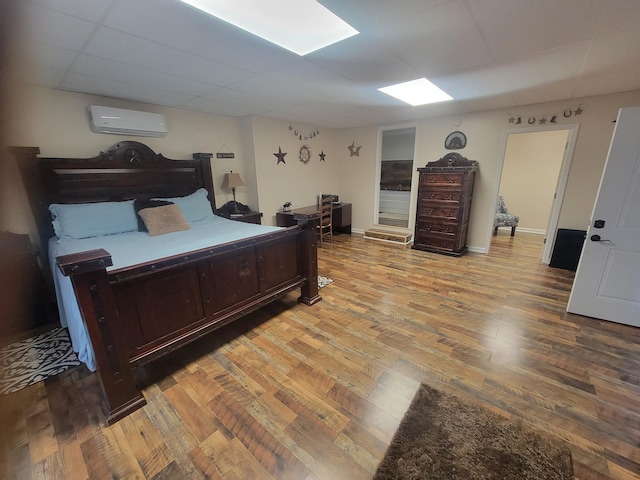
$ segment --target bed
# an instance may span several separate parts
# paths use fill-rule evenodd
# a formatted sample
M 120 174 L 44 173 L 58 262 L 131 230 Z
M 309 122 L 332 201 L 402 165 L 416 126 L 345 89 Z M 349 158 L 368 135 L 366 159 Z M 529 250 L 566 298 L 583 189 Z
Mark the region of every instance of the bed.
M 139 142 L 125 141 L 116 144 L 92 158 L 40 158 L 38 147 L 13 147 L 36 223 L 44 259 L 42 263 L 57 297 L 63 325 L 68 326 L 76 350 L 90 369 L 95 369 L 101 384 L 108 424 L 112 424 L 145 404 L 144 396 L 134 382 L 133 369 L 244 316 L 248 313 L 297 289 L 301 292 L 299 301 L 311 306 L 318 301 L 316 232 L 314 220 L 287 228 L 252 225 L 217 217 L 211 169 L 211 153 L 194 153 L 192 160 L 170 160 Z M 130 225 L 130 208 L 146 207 L 133 217 L 137 220 L 143 213 L 173 210 L 178 205 L 181 230 L 152 236 L 152 222 L 144 232 L 148 218 L 134 226 Z M 126 221 L 114 215 L 126 209 Z

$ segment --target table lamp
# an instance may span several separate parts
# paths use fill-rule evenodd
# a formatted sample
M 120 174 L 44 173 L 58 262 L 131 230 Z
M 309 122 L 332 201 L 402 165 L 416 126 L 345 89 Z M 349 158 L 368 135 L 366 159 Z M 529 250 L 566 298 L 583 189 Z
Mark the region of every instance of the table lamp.
M 238 208 L 236 200 L 236 187 L 246 186 L 243 180 L 238 173 L 231 172 L 225 173 L 224 180 L 222 186 L 224 188 L 231 188 L 233 195 L 233 208 L 230 214 L 238 214 L 242 213 Z

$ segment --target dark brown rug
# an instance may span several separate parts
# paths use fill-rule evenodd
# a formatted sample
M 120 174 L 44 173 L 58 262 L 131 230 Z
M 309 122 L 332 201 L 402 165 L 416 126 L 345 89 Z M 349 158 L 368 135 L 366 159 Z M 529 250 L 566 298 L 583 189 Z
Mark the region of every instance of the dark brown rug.
M 483 408 L 463 402 L 458 397 L 444 393 L 422 384 L 419 388 L 375 474 L 374 480 L 539 480 L 573 480 L 573 472 L 570 449 L 559 441 L 540 435 L 518 421 L 507 419 Z

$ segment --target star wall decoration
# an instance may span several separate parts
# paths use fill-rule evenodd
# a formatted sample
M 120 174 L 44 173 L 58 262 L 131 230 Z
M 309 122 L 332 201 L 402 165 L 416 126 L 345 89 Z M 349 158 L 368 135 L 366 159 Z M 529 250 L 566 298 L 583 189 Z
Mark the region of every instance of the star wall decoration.
M 350 157 L 355 156 L 359 156 L 361 145 L 357 145 L 355 141 L 353 141 L 352 144 L 347 147 L 349 149 L 350 153 Z
M 282 152 L 280 145 L 277 153 L 273 153 L 273 155 L 277 157 L 277 165 L 279 165 L 279 163 L 282 163 L 286 165 L 286 163 L 284 157 L 288 154 L 284 152 Z
M 323 151 L 321 151 L 320 155 L 319 153 L 320 161 L 325 161 L 326 153 L 325 155 Z
M 547 122 L 556 124 L 558 119 L 561 114 L 556 112 L 557 113 L 548 113 L 528 116 L 525 120 L 527 124 L 532 125 L 536 124 L 545 125 Z M 581 115 L 584 111 L 581 105 L 578 105 L 567 108 L 562 112 L 562 116 L 567 119 L 573 116 Z M 523 116 L 510 113 L 506 121 L 510 124 L 521 124 Z

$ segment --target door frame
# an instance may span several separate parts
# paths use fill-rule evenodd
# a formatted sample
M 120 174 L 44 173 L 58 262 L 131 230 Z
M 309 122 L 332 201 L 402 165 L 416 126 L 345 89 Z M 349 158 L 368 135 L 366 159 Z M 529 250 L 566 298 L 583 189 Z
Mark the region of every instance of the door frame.
M 547 125 L 535 127 L 529 127 L 513 129 L 508 129 L 503 132 L 500 161 L 494 188 L 494 203 L 490 213 L 490 217 L 488 225 L 493 225 L 494 216 L 498 198 L 506 154 L 508 139 L 510 134 L 543 132 L 548 131 L 566 130 L 569 132 L 555 191 L 555 195 L 546 231 L 544 247 L 541 253 L 541 262 L 548 265 L 550 261 L 554 243 L 556 239 L 558 223 L 562 204 L 568 179 L 570 168 L 574 153 L 580 124 L 560 124 L 558 125 Z M 488 252 L 490 248 L 493 232 L 493 228 L 489 228 L 486 243 Z
M 417 123 L 408 123 L 389 126 L 378 127 L 377 138 L 376 168 L 375 173 L 375 181 L 373 209 L 373 226 L 379 226 L 380 181 L 381 180 L 382 144 L 383 134 L 385 131 L 406 129 L 411 128 L 415 129 L 413 156 L 413 164 L 415 168 L 417 146 L 418 142 L 418 127 Z M 413 228 L 412 226 L 415 222 L 416 206 L 414 202 L 410 200 L 408 216 L 408 225 L 406 229 L 399 227 L 392 227 L 385 225 L 383 226 L 387 228 L 401 228 L 404 230 Z M 414 191 L 416 188 L 416 172 L 413 172 L 412 177 L 410 195 L 410 199 L 414 199 Z

